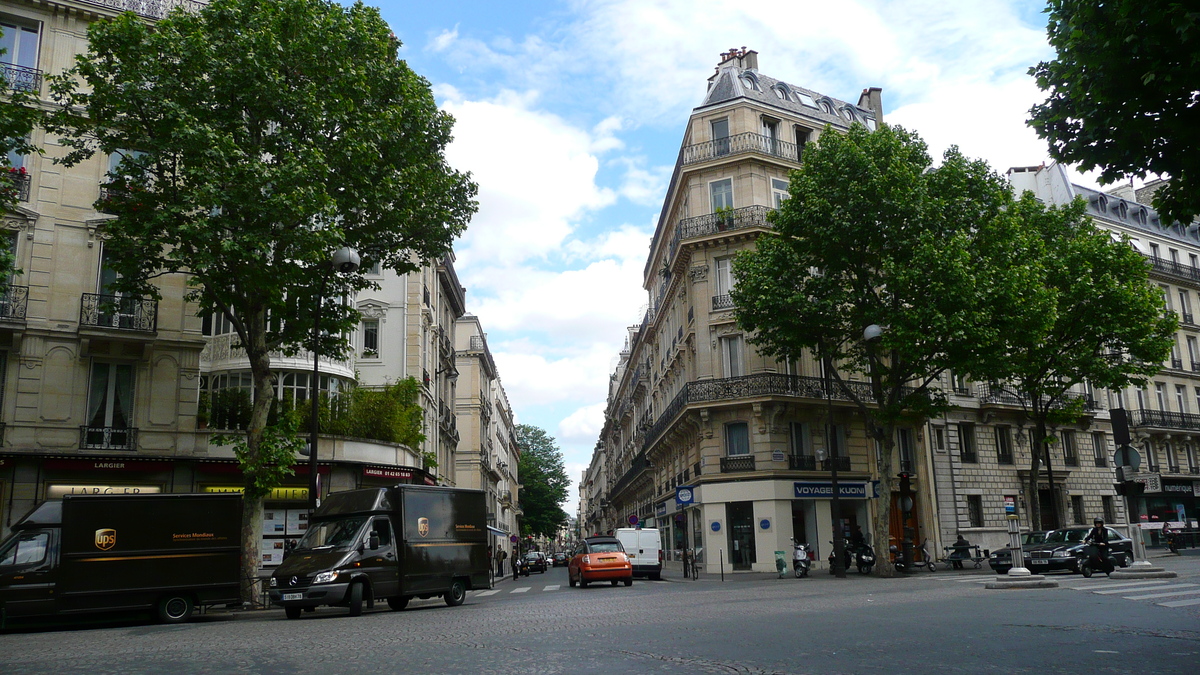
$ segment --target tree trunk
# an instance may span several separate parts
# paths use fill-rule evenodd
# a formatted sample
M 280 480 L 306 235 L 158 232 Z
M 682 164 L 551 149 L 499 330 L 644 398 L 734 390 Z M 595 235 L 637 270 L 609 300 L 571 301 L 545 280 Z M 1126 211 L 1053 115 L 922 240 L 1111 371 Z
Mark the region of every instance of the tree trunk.
M 1042 530 L 1041 507 L 1039 493 L 1040 468 L 1045 436 L 1045 422 L 1035 407 L 1034 412 L 1035 422 L 1031 432 L 1031 462 L 1027 488 L 1028 507 L 1030 522 L 1030 530 Z
M 869 446 L 873 446 L 877 440 L 883 448 L 877 462 L 877 466 L 881 483 L 880 488 L 881 495 L 878 501 L 873 527 L 874 546 L 876 555 L 875 575 L 882 577 L 894 577 L 896 573 L 890 552 L 890 520 L 891 498 L 896 483 L 893 473 L 892 459 L 894 426 L 883 429 L 882 436 L 868 433 Z M 868 453 L 873 452 L 874 448 L 868 447 Z
M 247 337 L 244 341 L 252 374 L 254 399 L 247 431 L 247 462 L 243 465 L 244 483 L 242 531 L 242 570 L 243 574 L 242 593 L 244 603 L 257 604 L 257 592 L 256 587 L 261 563 L 260 546 L 263 522 L 264 496 L 259 493 L 255 468 L 259 462 L 259 452 L 274 395 L 273 379 L 270 368 L 270 355 L 265 343 L 266 313 L 262 309 L 253 313 L 246 322 Z

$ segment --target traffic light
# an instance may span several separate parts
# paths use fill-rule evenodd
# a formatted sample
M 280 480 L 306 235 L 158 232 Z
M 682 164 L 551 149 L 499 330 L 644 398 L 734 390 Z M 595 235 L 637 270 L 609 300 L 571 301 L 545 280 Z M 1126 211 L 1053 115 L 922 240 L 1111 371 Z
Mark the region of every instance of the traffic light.
M 902 499 L 911 495 L 911 474 L 907 472 L 902 472 L 898 475 L 900 480 L 899 485 L 899 492 Z

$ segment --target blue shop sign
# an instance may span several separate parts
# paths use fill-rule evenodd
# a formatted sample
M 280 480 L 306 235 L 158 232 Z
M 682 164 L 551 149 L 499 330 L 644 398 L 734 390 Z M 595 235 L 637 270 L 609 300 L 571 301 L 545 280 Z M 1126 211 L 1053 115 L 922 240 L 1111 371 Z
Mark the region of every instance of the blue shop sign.
M 814 481 L 810 482 L 794 482 L 794 499 L 831 499 L 833 495 L 832 483 L 827 481 Z M 878 497 L 877 484 L 871 484 L 872 494 L 868 494 L 868 483 L 864 481 L 851 481 L 847 482 L 839 481 L 838 498 L 863 499 Z
M 676 488 L 676 502 L 680 504 L 691 504 L 694 500 L 694 495 L 693 488 L 684 486 L 680 486 Z

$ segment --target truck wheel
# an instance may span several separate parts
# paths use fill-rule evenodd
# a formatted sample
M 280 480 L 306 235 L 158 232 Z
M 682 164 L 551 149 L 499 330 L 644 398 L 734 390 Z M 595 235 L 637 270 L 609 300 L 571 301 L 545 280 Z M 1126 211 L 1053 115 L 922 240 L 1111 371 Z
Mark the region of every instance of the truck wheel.
M 297 619 L 301 616 L 302 608 L 298 607 L 291 606 L 287 606 L 285 609 L 285 614 L 288 619 L 293 620 Z
M 399 611 L 405 609 L 409 601 L 409 596 L 399 596 L 386 599 L 390 608 L 395 611 Z
M 168 624 L 182 623 L 188 621 L 193 611 L 193 603 L 189 596 L 167 596 L 160 601 L 157 614 L 160 622 Z
M 364 593 L 363 584 L 358 582 L 351 584 L 348 595 L 349 599 L 349 615 L 353 617 L 361 616 L 363 606 L 363 597 Z
M 453 581 L 449 591 L 444 595 L 444 599 L 447 605 L 453 607 L 463 604 L 465 597 L 466 590 L 464 582 L 460 578 Z

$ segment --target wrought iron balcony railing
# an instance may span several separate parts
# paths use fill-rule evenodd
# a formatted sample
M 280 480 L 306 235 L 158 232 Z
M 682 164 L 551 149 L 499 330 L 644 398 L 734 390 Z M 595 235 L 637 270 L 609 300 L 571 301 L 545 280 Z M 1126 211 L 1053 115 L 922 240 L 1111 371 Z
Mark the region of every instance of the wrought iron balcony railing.
M 766 215 L 775 209 L 764 206 L 756 205 L 734 209 L 720 214 L 708 214 L 679 220 L 668 248 L 667 260 L 669 265 L 673 263 L 677 251 L 683 241 L 725 232 L 751 228 L 772 228 Z
M 822 470 L 831 471 L 835 464 L 838 471 L 850 471 L 852 466 L 850 457 L 835 457 L 826 459 L 821 462 Z
M 712 308 L 714 311 L 718 310 L 731 309 L 735 306 L 729 294 L 720 294 L 712 297 Z
M 1018 407 L 1023 407 L 1029 402 L 1025 397 L 1003 387 L 995 386 L 980 386 L 979 399 L 982 404 L 1003 405 Z M 1098 402 L 1089 395 L 1069 392 L 1064 395 L 1064 400 L 1081 400 L 1086 411 L 1094 411 L 1099 408 Z
M 0 320 L 22 320 L 26 318 L 29 286 L 5 285 L 0 287 Z
M 138 297 L 84 293 L 81 302 L 80 325 L 83 326 L 153 333 L 157 328 L 157 314 L 158 304 L 156 300 Z
M 688 404 L 710 401 L 731 400 L 760 396 L 783 396 L 813 399 L 826 399 L 825 383 L 822 378 L 772 373 L 761 373 L 744 376 L 689 382 L 665 408 L 645 435 L 643 449 L 649 448 L 668 427 Z M 845 383 L 860 399 L 871 400 L 872 396 L 869 383 L 852 381 Z M 849 400 L 836 385 L 832 391 L 832 399 Z
M 1144 409 L 1129 410 L 1129 425 L 1135 427 L 1153 427 L 1196 430 L 1200 430 L 1200 415 L 1196 414 Z
M 1102 457 L 1094 457 L 1094 466 L 1101 468 L 1107 467 L 1107 462 L 1106 458 Z
M 681 165 L 688 165 L 743 153 L 755 153 L 780 158 L 793 163 L 798 163 L 800 156 L 799 148 L 796 144 L 775 139 L 765 135 L 754 133 L 741 133 L 684 147 L 681 151 Z
M 803 455 L 788 455 L 789 469 L 794 470 L 815 471 L 817 463 L 815 456 Z
M 192 0 L 82 0 L 84 3 L 113 9 L 120 12 L 129 11 L 148 18 L 157 19 L 165 18 L 169 12 L 177 7 L 181 7 L 188 11 L 196 12 L 208 3 Z
M 961 462 L 968 463 L 978 463 L 978 458 L 977 453 L 973 451 L 965 451 L 960 453 Z
M 755 457 L 752 455 L 738 455 L 720 458 L 721 473 L 744 472 L 755 471 Z
M 105 427 L 82 426 L 80 434 L 80 449 L 136 450 L 137 428 Z
M 32 178 L 31 174 L 27 173 L 22 170 L 8 169 L 6 175 L 0 176 L 0 192 L 6 195 L 14 198 L 19 202 L 28 202 L 30 198 L 30 194 Z
M 1179 263 L 1158 258 L 1151 257 L 1152 269 L 1158 272 L 1182 279 L 1195 282 L 1200 281 L 1200 269 Z
M 34 92 L 40 91 L 43 72 L 37 69 L 8 63 L 0 63 L 0 72 L 11 89 L 16 90 Z

